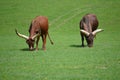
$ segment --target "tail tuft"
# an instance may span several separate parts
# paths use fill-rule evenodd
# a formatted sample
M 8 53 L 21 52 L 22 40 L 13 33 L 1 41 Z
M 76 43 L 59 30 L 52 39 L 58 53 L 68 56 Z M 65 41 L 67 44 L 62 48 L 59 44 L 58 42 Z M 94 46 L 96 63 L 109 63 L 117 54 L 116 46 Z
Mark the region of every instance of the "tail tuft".
M 51 44 L 53 45 L 54 44 L 51 40 Z

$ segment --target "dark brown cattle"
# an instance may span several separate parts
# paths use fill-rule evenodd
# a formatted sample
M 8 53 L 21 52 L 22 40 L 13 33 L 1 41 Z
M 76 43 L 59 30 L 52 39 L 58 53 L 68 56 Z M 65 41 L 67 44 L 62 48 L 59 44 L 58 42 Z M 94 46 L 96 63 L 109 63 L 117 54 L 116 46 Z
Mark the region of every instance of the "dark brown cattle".
M 29 30 L 29 37 L 24 35 L 17 32 L 17 30 L 15 30 L 17 35 L 20 37 L 24 38 L 25 39 L 27 44 L 28 44 L 30 50 L 33 50 L 34 48 L 35 37 L 36 39 L 37 37 L 36 44 L 36 50 L 38 50 L 38 43 L 41 35 L 43 43 L 42 48 L 44 50 L 46 50 L 46 38 L 48 34 L 48 37 L 51 42 L 52 45 L 53 43 L 50 38 L 48 31 L 48 19 L 46 17 L 42 16 L 37 16 L 36 18 L 32 20 Z
M 95 14 L 87 14 L 81 19 L 80 24 L 80 30 L 81 28 L 80 32 L 82 41 L 82 45 L 84 48 L 84 36 L 86 39 L 88 47 L 92 47 L 93 45 L 94 37 L 97 35 L 95 34 L 104 30 L 100 29 L 97 29 L 99 24 L 98 20 Z

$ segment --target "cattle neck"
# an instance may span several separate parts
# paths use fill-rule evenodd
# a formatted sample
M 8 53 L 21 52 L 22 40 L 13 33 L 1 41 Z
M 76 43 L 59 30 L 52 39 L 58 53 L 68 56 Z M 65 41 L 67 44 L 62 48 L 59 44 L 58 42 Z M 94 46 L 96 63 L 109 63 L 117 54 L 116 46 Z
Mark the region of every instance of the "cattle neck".
M 29 37 L 31 40 L 34 35 L 35 35 L 34 31 L 31 31 Z
M 84 27 L 84 30 L 90 33 L 92 33 L 92 28 L 90 23 L 89 20 L 85 19 L 87 20 L 83 23 Z
M 92 28 L 90 22 L 88 24 L 88 32 L 91 33 L 92 33 Z

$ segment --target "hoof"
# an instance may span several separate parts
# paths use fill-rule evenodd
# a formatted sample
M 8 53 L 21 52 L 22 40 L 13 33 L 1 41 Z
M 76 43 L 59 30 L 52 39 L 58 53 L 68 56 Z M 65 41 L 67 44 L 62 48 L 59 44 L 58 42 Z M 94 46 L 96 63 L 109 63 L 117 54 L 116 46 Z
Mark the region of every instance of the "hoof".
M 35 51 L 38 51 L 40 49 L 36 48 Z
M 46 48 L 42 48 L 42 50 L 46 51 Z
M 86 47 L 83 45 L 81 45 L 81 47 Z

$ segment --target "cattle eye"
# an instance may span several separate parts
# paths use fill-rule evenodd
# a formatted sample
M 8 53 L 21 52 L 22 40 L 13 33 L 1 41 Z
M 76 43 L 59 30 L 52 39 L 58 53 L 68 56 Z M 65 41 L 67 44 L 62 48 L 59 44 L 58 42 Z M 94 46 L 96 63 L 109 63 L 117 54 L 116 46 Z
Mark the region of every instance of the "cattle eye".
M 38 34 L 38 31 L 34 32 L 37 34 Z

